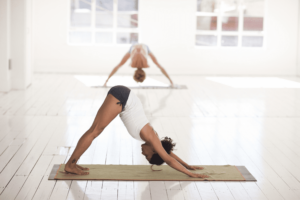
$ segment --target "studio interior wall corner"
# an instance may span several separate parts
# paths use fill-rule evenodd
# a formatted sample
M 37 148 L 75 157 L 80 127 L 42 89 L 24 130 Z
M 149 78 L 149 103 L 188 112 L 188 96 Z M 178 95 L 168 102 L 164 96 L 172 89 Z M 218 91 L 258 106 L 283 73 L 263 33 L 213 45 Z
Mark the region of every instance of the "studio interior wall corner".
M 31 28 L 32 18 L 31 20 L 32 12 L 32 0 L 11 0 L 11 36 L 10 40 L 11 48 L 11 56 L 12 78 L 12 89 L 26 89 L 31 83 L 32 74 L 31 65 L 31 47 L 32 43 L 30 39 L 31 39 Z
M 300 1 L 298 1 L 298 47 L 297 52 L 298 50 L 297 55 L 297 76 L 300 76 Z
M 0 92 L 6 92 L 10 91 L 11 87 L 10 73 L 9 66 L 9 48 L 10 42 L 9 44 L 10 26 L 10 0 L 1 0 L 0 3 Z

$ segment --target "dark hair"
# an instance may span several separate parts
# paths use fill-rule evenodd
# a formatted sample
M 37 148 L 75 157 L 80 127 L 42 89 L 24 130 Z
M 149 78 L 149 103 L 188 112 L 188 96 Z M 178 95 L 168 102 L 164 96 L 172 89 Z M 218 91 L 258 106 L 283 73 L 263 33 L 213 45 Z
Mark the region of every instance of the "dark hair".
M 165 137 L 161 140 L 161 142 L 163 147 L 168 154 L 170 154 L 173 149 L 175 146 L 176 145 L 171 138 Z M 164 163 L 164 161 L 156 152 L 152 157 L 149 162 L 151 164 L 160 165 Z

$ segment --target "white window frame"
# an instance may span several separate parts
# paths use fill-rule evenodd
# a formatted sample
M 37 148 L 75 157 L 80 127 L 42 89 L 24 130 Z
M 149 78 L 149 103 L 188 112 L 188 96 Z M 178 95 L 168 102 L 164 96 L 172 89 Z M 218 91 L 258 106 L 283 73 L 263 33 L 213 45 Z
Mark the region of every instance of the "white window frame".
M 238 15 L 232 14 L 219 12 L 215 13 L 209 12 L 198 12 L 197 9 L 197 5 L 196 8 L 196 23 L 195 40 L 196 43 L 196 36 L 199 35 L 208 35 L 217 36 L 217 45 L 215 46 L 201 46 L 194 44 L 196 48 L 224 48 L 228 49 L 232 48 L 236 49 L 237 48 L 254 48 L 256 49 L 261 48 L 265 48 L 266 44 L 265 35 L 266 30 L 265 32 L 266 24 L 265 26 L 266 16 L 266 1 L 268 0 L 264 0 L 263 29 L 263 31 L 243 31 L 244 21 L 244 16 L 243 9 L 241 9 L 242 5 L 242 0 L 237 0 L 238 2 Z M 217 29 L 215 30 L 197 30 L 197 17 L 200 16 L 208 16 L 217 17 Z M 238 21 L 238 31 L 222 31 L 222 17 L 224 16 L 233 17 L 237 16 L 239 20 Z M 263 38 L 263 45 L 260 47 L 243 47 L 242 44 L 242 37 L 244 36 L 262 36 Z M 236 46 L 222 46 L 221 43 L 221 37 L 224 36 L 238 36 L 238 45 Z M 221 1 L 217 2 L 220 3 Z
M 91 0 L 91 27 L 71 27 L 71 11 L 70 6 L 73 0 L 69 0 L 68 7 L 68 17 L 67 40 L 67 44 L 73 46 L 111 46 L 120 45 L 124 46 L 125 45 L 129 46 L 133 45 L 129 43 L 123 44 L 117 43 L 117 33 L 119 32 L 123 32 L 138 33 L 138 42 L 140 41 L 139 20 L 138 21 L 138 27 L 136 28 L 118 28 L 117 26 L 118 14 L 137 14 L 139 17 L 139 2 L 138 5 L 138 11 L 118 11 L 118 0 L 113 0 L 113 27 L 111 28 L 96 28 L 96 0 Z M 70 43 L 69 37 L 69 33 L 73 31 L 75 32 L 80 31 L 84 31 L 91 32 L 92 34 L 92 39 L 91 43 Z M 96 43 L 95 38 L 96 32 L 108 32 L 113 33 L 113 42 L 109 44 L 102 43 Z

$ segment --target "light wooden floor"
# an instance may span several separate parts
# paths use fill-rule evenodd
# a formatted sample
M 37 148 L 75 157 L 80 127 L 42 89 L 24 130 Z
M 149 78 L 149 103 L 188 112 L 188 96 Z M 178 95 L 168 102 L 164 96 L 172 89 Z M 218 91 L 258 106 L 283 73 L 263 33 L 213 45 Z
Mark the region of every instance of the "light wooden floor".
M 98 109 L 105 97 L 108 89 L 88 88 L 71 75 L 35 74 L 33 83 L 26 91 L 14 91 L 0 94 L 0 199 L 35 199 L 39 200 L 48 199 L 120 199 L 152 200 L 177 199 L 233 199 L 237 200 L 248 199 L 300 199 L 300 89 L 235 88 L 211 81 L 205 77 L 193 76 L 173 76 L 174 82 L 188 86 L 189 90 L 133 90 L 142 101 L 145 111 L 154 127 L 161 137 L 167 135 L 171 137 L 177 142 L 176 153 L 190 164 L 217 165 L 229 164 L 234 165 L 245 165 L 256 178 L 258 182 L 181 182 L 83 181 L 47 181 L 52 165 L 66 162 L 81 135 L 89 128 Z M 131 138 L 118 116 L 96 140 L 80 160 L 80 164 L 148 164 L 141 152 L 141 143 Z M 158 80 L 167 81 L 162 76 L 152 77 Z M 300 82 L 299 78 L 287 78 L 291 80 Z

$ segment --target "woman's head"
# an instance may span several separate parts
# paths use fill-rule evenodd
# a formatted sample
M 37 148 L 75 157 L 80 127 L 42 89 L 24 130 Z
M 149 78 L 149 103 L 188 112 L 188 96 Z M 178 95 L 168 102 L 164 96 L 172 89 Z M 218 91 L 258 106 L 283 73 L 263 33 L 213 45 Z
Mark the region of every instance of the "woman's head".
M 133 77 L 136 82 L 143 82 L 145 80 L 146 76 L 145 71 L 140 68 L 138 68 L 135 72 Z
M 142 147 L 142 154 L 145 155 L 146 159 L 148 160 L 150 164 L 160 165 L 164 163 L 163 159 L 156 153 L 152 146 L 151 146 L 147 144 L 143 144 Z M 173 151 L 175 145 L 176 145 L 171 138 L 165 137 L 161 140 L 161 143 L 166 152 L 169 154 Z

